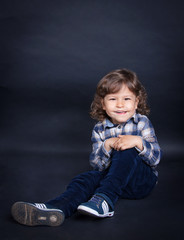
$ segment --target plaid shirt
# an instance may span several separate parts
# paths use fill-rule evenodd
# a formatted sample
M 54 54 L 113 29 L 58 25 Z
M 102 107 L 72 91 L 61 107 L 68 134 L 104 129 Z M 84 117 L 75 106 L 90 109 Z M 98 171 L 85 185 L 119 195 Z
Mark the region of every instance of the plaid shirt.
M 150 166 L 154 168 L 159 163 L 161 155 L 161 151 L 155 135 L 155 132 L 151 123 L 149 119 L 144 115 L 139 114 L 135 113 L 132 118 L 125 123 L 117 125 L 113 124 L 110 120 L 106 119 L 102 122 L 98 122 L 94 127 L 92 134 L 93 149 L 90 155 L 90 165 L 95 169 L 101 171 L 105 169 L 110 165 L 111 159 L 111 154 L 112 150 L 107 152 L 104 146 L 105 140 L 109 138 L 116 137 L 119 135 L 136 135 L 142 137 L 143 147 L 142 151 L 136 148 L 143 161 Z

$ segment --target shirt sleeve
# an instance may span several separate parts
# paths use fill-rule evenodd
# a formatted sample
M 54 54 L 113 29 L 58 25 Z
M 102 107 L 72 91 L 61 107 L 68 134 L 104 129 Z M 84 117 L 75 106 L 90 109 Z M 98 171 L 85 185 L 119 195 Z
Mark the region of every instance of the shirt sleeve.
M 105 142 L 106 141 L 101 138 L 100 134 L 97 129 L 94 128 L 92 132 L 92 139 L 91 137 L 92 143 L 92 152 L 90 155 L 90 165 L 96 170 L 102 171 L 106 169 L 110 164 L 110 155 L 112 151 L 107 152 L 104 146 Z
M 150 121 L 146 117 L 146 121 L 143 123 L 139 123 L 143 125 L 143 127 L 141 131 L 141 135 L 143 144 L 143 149 L 139 154 L 146 163 L 152 167 L 156 166 L 160 162 L 161 154 L 161 150 L 156 137 L 154 129 Z

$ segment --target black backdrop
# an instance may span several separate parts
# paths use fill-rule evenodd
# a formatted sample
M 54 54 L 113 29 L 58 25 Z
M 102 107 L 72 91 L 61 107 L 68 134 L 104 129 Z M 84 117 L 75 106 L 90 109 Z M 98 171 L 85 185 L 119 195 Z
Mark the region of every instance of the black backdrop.
M 56 0 L 2 0 L 0 4 L 1 34 L 0 42 L 1 48 L 1 76 L 0 80 L 1 116 L 0 120 L 1 150 L 6 151 L 14 150 L 27 151 L 62 151 L 90 149 L 90 134 L 94 123 L 88 115 L 89 109 L 97 83 L 107 72 L 119 68 L 128 68 L 136 72 L 148 91 L 151 110 L 150 118 L 153 123 L 160 142 L 163 149 L 169 151 L 182 151 L 183 136 L 182 129 L 183 65 L 183 44 L 184 40 L 183 23 L 183 1 L 173 0 L 151 1 L 139 0 L 122 1 L 118 0 L 70 1 Z
M 0 0 L 0 107 L 0 197 L 1 211 L 0 225 L 1 239 L 81 239 L 115 239 L 179 239 L 183 239 L 183 188 L 183 80 L 184 34 L 184 4 L 182 0 L 86 0 Z M 151 113 L 150 118 L 155 128 L 159 141 L 164 152 L 164 156 L 159 166 L 159 183 L 152 196 L 140 201 L 123 200 L 117 207 L 115 217 L 110 220 L 97 221 L 75 215 L 60 228 L 51 229 L 47 228 L 24 228 L 13 221 L 10 215 L 11 205 L 18 200 L 34 202 L 41 202 L 52 198 L 61 193 L 73 176 L 82 171 L 89 169 L 88 156 L 91 149 L 90 135 L 94 122 L 89 116 L 89 109 L 95 90 L 97 82 L 108 72 L 118 68 L 128 68 L 136 72 L 148 91 Z

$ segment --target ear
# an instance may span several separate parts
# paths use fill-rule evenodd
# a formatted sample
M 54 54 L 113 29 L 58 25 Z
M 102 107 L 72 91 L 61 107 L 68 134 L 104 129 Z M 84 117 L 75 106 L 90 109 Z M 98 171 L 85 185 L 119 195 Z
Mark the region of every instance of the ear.
M 137 109 L 139 102 L 139 97 L 136 97 L 136 100 L 135 105 L 136 105 L 135 109 Z

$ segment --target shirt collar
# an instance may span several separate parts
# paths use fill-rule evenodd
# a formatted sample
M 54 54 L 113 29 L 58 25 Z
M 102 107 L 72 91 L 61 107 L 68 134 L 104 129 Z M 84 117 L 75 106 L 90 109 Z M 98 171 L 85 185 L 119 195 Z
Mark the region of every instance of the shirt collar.
M 138 123 L 139 119 L 138 121 L 138 113 L 134 113 L 134 115 L 132 117 L 134 122 L 137 123 Z
M 102 123 L 104 127 L 104 129 L 109 128 L 111 128 L 116 126 L 118 125 L 113 123 L 107 118 L 105 119 L 104 119 Z M 130 121 L 131 119 L 135 122 L 133 123 L 138 123 L 138 114 L 137 113 L 133 113 L 135 114 L 129 119 L 128 119 L 126 123 Z
M 104 129 L 107 128 L 111 128 L 115 126 L 115 124 L 113 124 L 110 120 L 106 118 L 107 119 L 104 119 L 102 123 L 104 127 Z

